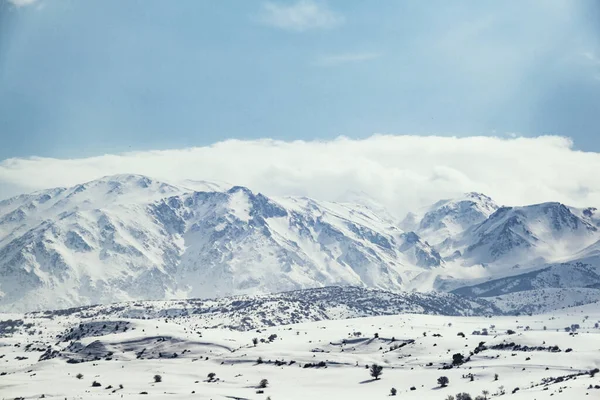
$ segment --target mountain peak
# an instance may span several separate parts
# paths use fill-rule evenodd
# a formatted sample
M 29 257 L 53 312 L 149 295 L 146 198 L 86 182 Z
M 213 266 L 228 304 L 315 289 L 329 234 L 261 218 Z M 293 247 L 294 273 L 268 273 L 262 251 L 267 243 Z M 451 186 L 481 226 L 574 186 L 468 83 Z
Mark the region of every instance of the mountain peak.
M 483 201 L 489 202 L 493 202 L 492 198 L 482 193 L 476 192 L 469 192 L 464 194 L 464 197 L 468 199 L 478 200 Z
M 492 205 L 498 207 L 492 198 L 482 193 L 476 192 L 467 192 L 459 196 L 451 198 L 441 200 L 433 204 L 429 209 L 430 210 L 441 207 L 445 205 L 452 204 L 459 204 L 465 202 L 472 202 L 482 206 Z
M 161 182 L 149 177 L 144 175 L 134 174 L 117 174 L 111 175 L 104 176 L 100 178 L 89 181 L 81 185 L 85 187 L 91 187 L 100 185 L 105 184 L 120 185 L 124 185 L 130 187 L 149 188 L 152 184 L 165 185 L 170 185 L 164 182 Z
M 159 196 L 186 192 L 186 189 L 142 175 L 136 174 L 117 174 L 102 177 L 70 188 L 70 196 L 76 195 L 77 193 L 88 192 L 84 197 L 95 196 L 105 196 L 109 197 L 122 196 L 126 196 L 130 197 L 137 196 L 149 196 L 149 199 L 155 199 Z
M 402 223 L 405 230 L 414 230 L 422 237 L 432 244 L 438 244 L 451 237 L 460 234 L 470 227 L 482 222 L 495 212 L 499 207 L 490 197 L 481 193 L 473 192 L 468 192 L 456 198 L 441 200 L 426 208 L 420 213 L 409 213 Z
M 240 192 L 244 193 L 248 195 L 252 195 L 253 194 L 251 190 L 246 187 L 242 186 L 234 186 L 227 190 L 227 193 L 232 194 Z
M 464 255 L 481 263 L 501 262 L 505 264 L 539 261 L 550 261 L 557 260 L 575 253 L 597 240 L 596 235 L 598 229 L 589 221 L 577 215 L 567 206 L 558 202 L 548 202 L 538 204 L 515 207 L 501 207 L 486 220 L 465 233 L 464 237 L 460 239 L 463 243 L 470 243 Z

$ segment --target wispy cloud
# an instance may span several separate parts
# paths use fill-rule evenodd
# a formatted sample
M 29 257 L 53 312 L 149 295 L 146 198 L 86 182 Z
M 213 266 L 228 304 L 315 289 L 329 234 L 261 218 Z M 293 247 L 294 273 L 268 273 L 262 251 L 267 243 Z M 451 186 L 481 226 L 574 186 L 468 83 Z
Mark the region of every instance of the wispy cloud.
M 317 2 L 310 0 L 301 0 L 292 4 L 285 4 L 270 2 L 263 3 L 259 19 L 263 23 L 267 25 L 286 30 L 298 32 L 315 29 L 326 29 L 336 27 L 344 22 L 344 17 L 328 8 L 326 4 Z
M 596 83 L 600 82 L 600 56 L 598 56 L 593 52 L 589 51 L 583 53 L 582 56 L 586 59 L 589 64 L 591 64 L 591 68 L 593 69 L 592 77 L 593 79 Z
M 323 56 L 319 57 L 314 64 L 318 66 L 335 66 L 343 64 L 352 63 L 362 62 L 372 60 L 381 57 L 381 53 L 367 52 L 360 52 L 358 53 L 349 53 L 335 54 Z
M 30 5 L 38 1 L 36 0 L 6 0 L 10 3 L 18 7 Z
M 600 58 L 593 53 L 594 52 L 588 51 L 590 52 L 585 52 L 583 53 L 583 57 L 590 61 L 592 63 L 596 65 L 600 65 Z

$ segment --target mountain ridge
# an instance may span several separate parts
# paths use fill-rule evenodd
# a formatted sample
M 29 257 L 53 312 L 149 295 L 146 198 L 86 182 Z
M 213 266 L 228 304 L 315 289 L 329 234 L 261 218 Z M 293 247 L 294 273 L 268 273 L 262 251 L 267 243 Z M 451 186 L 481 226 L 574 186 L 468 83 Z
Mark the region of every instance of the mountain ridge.
M 519 289 L 600 287 L 595 269 L 598 265 L 599 221 L 594 207 L 578 209 L 554 202 L 518 207 L 499 206 L 488 196 L 472 192 L 455 199 L 442 200 L 399 222 L 360 192 L 361 204 L 321 201 L 304 197 L 269 197 L 242 186 L 195 182 L 208 191 L 199 191 L 159 181 L 145 176 L 124 174 L 104 177 L 68 188 L 54 188 L 0 201 L 0 310 L 30 310 L 48 306 L 59 308 L 77 305 L 146 299 L 160 299 L 194 297 L 209 298 L 243 294 L 252 295 L 335 285 L 375 288 L 392 292 L 450 290 L 474 297 L 496 294 L 509 294 Z M 577 273 L 578 279 L 549 280 L 532 271 L 549 269 L 564 276 L 583 269 L 588 273 Z M 482 285 L 487 281 L 496 281 L 497 291 L 465 289 Z M 516 280 L 530 280 L 525 284 L 515 285 Z

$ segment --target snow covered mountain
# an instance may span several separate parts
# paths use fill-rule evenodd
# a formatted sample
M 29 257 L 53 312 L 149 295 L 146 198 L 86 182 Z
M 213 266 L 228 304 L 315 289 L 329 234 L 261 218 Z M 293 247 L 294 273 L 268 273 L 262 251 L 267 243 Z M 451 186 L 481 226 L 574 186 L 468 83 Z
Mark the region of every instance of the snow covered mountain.
M 487 297 L 503 295 L 509 293 L 551 288 L 583 288 L 598 289 L 600 281 L 600 263 L 596 262 L 592 264 L 588 264 L 580 262 L 556 264 L 548 266 L 528 272 L 490 280 L 471 286 L 467 286 L 451 291 L 454 293 L 469 296 Z
M 473 264 L 487 264 L 492 263 L 503 266 L 543 264 L 567 259 L 598 241 L 598 229 L 592 220 L 581 216 L 584 214 L 559 203 L 545 203 L 522 207 L 502 207 L 481 223 L 473 226 L 456 237 L 446 246 L 451 249 L 460 251 L 465 262 Z
M 479 193 L 466 193 L 463 197 L 455 199 L 450 199 L 442 200 L 424 209 L 417 213 L 409 213 L 401 223 L 400 225 L 404 230 L 419 232 L 419 235 L 431 243 L 437 245 L 447 239 L 455 236 L 461 233 L 467 229 L 485 220 L 499 208 L 497 204 L 489 197 Z
M 6 310 L 21 310 L 62 307 L 136 299 L 159 299 L 179 297 L 214 297 L 235 294 L 266 293 L 332 285 L 349 285 L 401 290 L 405 282 L 422 271 L 438 267 L 443 263 L 439 254 L 415 234 L 407 234 L 378 216 L 366 206 L 320 202 L 305 198 L 287 198 L 271 199 L 242 187 L 234 187 L 226 191 L 196 192 L 141 176 L 122 175 L 104 178 L 70 188 L 60 188 L 22 196 L 1 202 L 0 271 L 0 307 Z
M 136 175 L 117 175 L 103 178 L 69 188 L 57 188 L 20 196 L 0 202 L 0 310 L 15 311 L 56 308 L 142 299 L 211 298 L 242 294 L 253 295 L 329 286 L 358 286 L 399 292 L 406 290 L 429 291 L 435 289 L 471 296 L 487 297 L 548 288 L 593 290 L 600 287 L 600 246 L 599 219 L 595 208 L 575 209 L 555 202 L 522 207 L 499 207 L 486 195 L 470 193 L 458 199 L 441 201 L 399 223 L 376 203 L 367 200 L 364 193 L 357 194 L 360 204 L 319 201 L 303 197 L 268 197 L 244 187 L 196 181 L 175 185 Z

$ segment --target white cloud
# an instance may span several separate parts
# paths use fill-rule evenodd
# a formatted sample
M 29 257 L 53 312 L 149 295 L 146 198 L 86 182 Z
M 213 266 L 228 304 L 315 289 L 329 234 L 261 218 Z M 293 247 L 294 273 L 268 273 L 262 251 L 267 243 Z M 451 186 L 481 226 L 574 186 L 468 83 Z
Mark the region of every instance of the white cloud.
M 315 2 L 311 0 L 301 0 L 292 4 L 285 4 L 270 2 L 263 3 L 259 20 L 263 23 L 281 29 L 293 31 L 304 31 L 314 29 L 323 29 L 332 28 L 339 25 L 344 22 L 344 17 L 330 10 L 325 4 Z
M 8 2 L 18 7 L 30 5 L 38 1 L 36 0 L 8 0 Z
M 136 152 L 68 160 L 45 158 L 9 159 L 0 163 L 0 187 L 26 191 L 58 186 L 69 186 L 107 175 L 121 173 L 138 173 L 173 182 L 189 179 L 219 180 L 246 186 L 269 195 L 305 195 L 324 200 L 338 200 L 351 191 L 364 191 L 398 215 L 422 205 L 470 191 L 484 192 L 501 203 L 513 205 L 551 201 L 558 201 L 577 206 L 600 206 L 600 154 L 574 151 L 568 138 L 550 136 L 531 138 L 385 136 L 379 135 L 361 140 L 355 140 L 342 137 L 331 141 L 303 141 L 285 142 L 266 139 L 253 141 L 228 140 L 211 146 L 173 150 Z
M 360 53 L 347 53 L 331 55 L 323 56 L 317 59 L 314 65 L 321 66 L 335 66 L 343 64 L 352 63 L 362 62 L 372 60 L 381 57 L 381 53 L 364 52 Z

